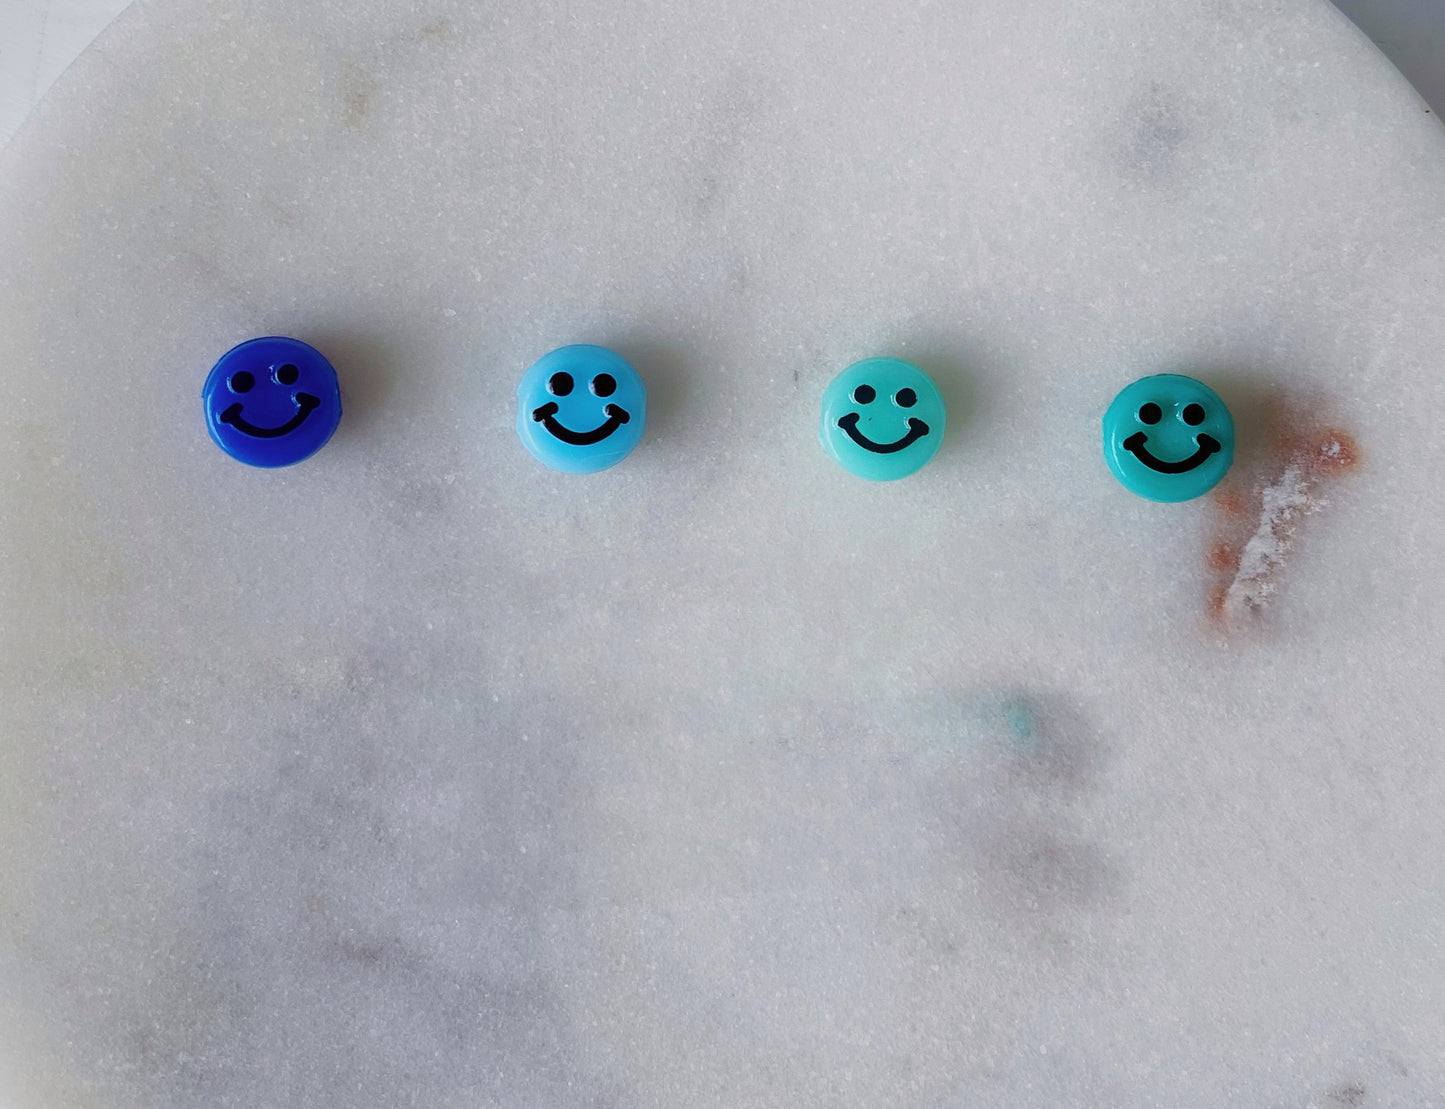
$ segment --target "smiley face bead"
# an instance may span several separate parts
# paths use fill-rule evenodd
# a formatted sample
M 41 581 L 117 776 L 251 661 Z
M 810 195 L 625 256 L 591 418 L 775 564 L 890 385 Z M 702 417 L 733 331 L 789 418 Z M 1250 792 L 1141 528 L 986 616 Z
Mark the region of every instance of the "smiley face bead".
M 640 376 L 622 356 L 599 346 L 575 345 L 556 349 L 537 361 L 525 374 L 518 388 L 517 433 L 530 453 L 552 469 L 568 473 L 593 473 L 617 464 L 633 450 L 643 435 L 646 412 L 646 391 Z
M 202 392 L 203 408 L 210 437 L 229 456 L 252 467 L 275 468 L 299 463 L 321 449 L 336 430 L 342 414 L 339 385 L 335 369 L 319 351 L 298 340 L 282 337 L 261 337 L 244 342 L 223 355 L 207 376 Z
M 895 480 L 916 472 L 930 460 L 940 447 L 945 427 L 945 405 L 934 381 L 913 364 L 893 358 L 870 358 L 847 367 L 830 383 L 823 396 L 819 437 L 825 451 L 850 473 L 874 481 Z
M 1103 444 L 1106 463 L 1116 478 L 1131 492 L 1157 502 L 1181 502 L 1208 492 L 1224 477 L 1233 462 L 1234 428 L 1231 414 L 1219 396 L 1202 383 L 1183 375 L 1164 374 L 1141 378 L 1120 391 L 1103 417 Z

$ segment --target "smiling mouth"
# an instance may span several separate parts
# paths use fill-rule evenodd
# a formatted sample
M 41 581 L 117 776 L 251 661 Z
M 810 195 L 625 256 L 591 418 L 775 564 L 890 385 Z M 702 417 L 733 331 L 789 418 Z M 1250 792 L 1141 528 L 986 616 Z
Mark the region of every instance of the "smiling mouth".
M 1168 474 L 1179 474 L 1188 472 L 1201 465 L 1212 455 L 1221 449 L 1221 443 L 1206 433 L 1200 433 L 1196 439 L 1198 448 L 1194 454 L 1182 461 L 1168 462 L 1155 458 L 1145 447 L 1147 436 L 1142 432 L 1136 432 L 1124 440 L 1122 445 L 1124 449 L 1129 451 L 1142 463 L 1156 472 Z
M 248 422 L 241 415 L 243 407 L 239 401 L 227 407 L 218 417 L 219 423 L 228 424 L 244 434 L 258 438 L 274 438 L 286 435 L 301 425 L 312 411 L 320 405 L 320 398 L 303 392 L 298 392 L 293 398 L 298 410 L 292 418 L 279 426 L 271 428 L 259 427 Z
M 908 422 L 909 430 L 903 437 L 891 443 L 884 444 L 876 443 L 862 434 L 858 429 L 860 413 L 852 412 L 840 418 L 836 423 L 857 445 L 871 452 L 882 454 L 889 454 L 901 451 L 929 433 L 929 427 L 925 422 L 915 417 L 909 417 Z
M 622 408 L 614 404 L 607 404 L 604 410 L 608 417 L 603 424 L 590 431 L 578 432 L 565 427 L 553 419 L 560 407 L 554 402 L 549 402 L 533 410 L 532 420 L 542 423 L 547 431 L 562 442 L 577 446 L 593 445 L 604 440 L 630 419 L 630 415 Z

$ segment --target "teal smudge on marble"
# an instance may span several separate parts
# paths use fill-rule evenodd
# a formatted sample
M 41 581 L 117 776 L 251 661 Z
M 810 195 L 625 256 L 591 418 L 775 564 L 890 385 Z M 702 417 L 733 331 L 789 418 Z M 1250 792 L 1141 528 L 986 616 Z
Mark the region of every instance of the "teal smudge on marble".
M 932 692 L 901 699 L 889 708 L 888 715 L 897 724 L 908 720 L 916 740 L 914 757 L 925 760 L 950 761 L 980 757 L 1010 757 L 1030 752 L 1045 739 L 1045 710 L 1037 698 L 1021 693 L 964 693 Z
M 1021 740 L 1033 740 L 1035 736 L 1034 712 L 1028 703 L 1020 700 L 1011 702 L 1005 706 L 1005 713 L 1008 725 L 1015 737 Z

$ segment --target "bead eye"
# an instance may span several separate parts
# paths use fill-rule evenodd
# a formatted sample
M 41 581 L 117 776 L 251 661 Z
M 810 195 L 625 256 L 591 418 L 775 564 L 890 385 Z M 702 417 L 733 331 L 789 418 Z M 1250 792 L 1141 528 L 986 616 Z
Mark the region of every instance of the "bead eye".
M 876 397 L 876 392 L 873 387 L 865 383 L 858 386 L 853 393 L 853 398 L 856 403 L 865 405 L 871 403 Z
M 904 387 L 897 392 L 894 396 L 894 401 L 899 407 L 906 408 L 913 407 L 917 401 L 917 397 L 916 393 L 913 389 Z
M 559 371 L 551 376 L 547 384 L 547 391 L 554 396 L 564 397 L 570 394 L 575 386 L 572 376 L 564 371 Z
M 1162 417 L 1162 410 L 1158 404 L 1152 402 L 1148 402 L 1141 406 L 1138 412 L 1138 419 L 1143 423 L 1151 425 L 1159 422 Z
M 593 378 L 589 390 L 598 397 L 608 397 L 616 391 L 616 380 L 612 375 L 605 373 L 600 373 Z
M 1199 403 L 1191 403 L 1186 405 L 1182 412 L 1183 421 L 1191 426 L 1196 426 L 1203 422 L 1206 414 L 1204 409 Z
M 299 372 L 298 367 L 293 364 L 288 363 L 282 365 L 275 370 L 275 380 L 280 384 L 286 386 L 295 384 L 299 377 Z
M 248 371 L 239 371 L 231 376 L 228 382 L 228 386 L 233 393 L 241 394 L 250 390 L 255 384 L 254 375 Z

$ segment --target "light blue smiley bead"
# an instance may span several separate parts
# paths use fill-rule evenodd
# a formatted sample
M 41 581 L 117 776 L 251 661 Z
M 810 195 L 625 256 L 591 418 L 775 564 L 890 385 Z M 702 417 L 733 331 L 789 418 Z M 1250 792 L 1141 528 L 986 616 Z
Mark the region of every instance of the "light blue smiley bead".
M 896 480 L 916 472 L 934 456 L 942 442 L 945 426 L 945 405 L 934 381 L 913 364 L 893 358 L 871 358 L 852 364 L 833 379 L 823 395 L 819 438 L 825 451 L 850 473 L 874 481 Z
M 1103 449 L 1108 468 L 1127 489 L 1142 497 L 1162 503 L 1190 500 L 1211 490 L 1225 475 L 1233 462 L 1234 426 L 1230 411 L 1215 392 L 1198 381 L 1182 375 L 1164 374 L 1142 378 L 1121 390 L 1103 417 Z
M 640 377 L 628 362 L 613 351 L 595 345 L 573 345 L 554 350 L 536 362 L 523 377 L 518 389 L 517 433 L 530 453 L 545 465 L 565 473 L 593 473 L 617 464 L 635 448 L 644 431 L 647 393 Z

